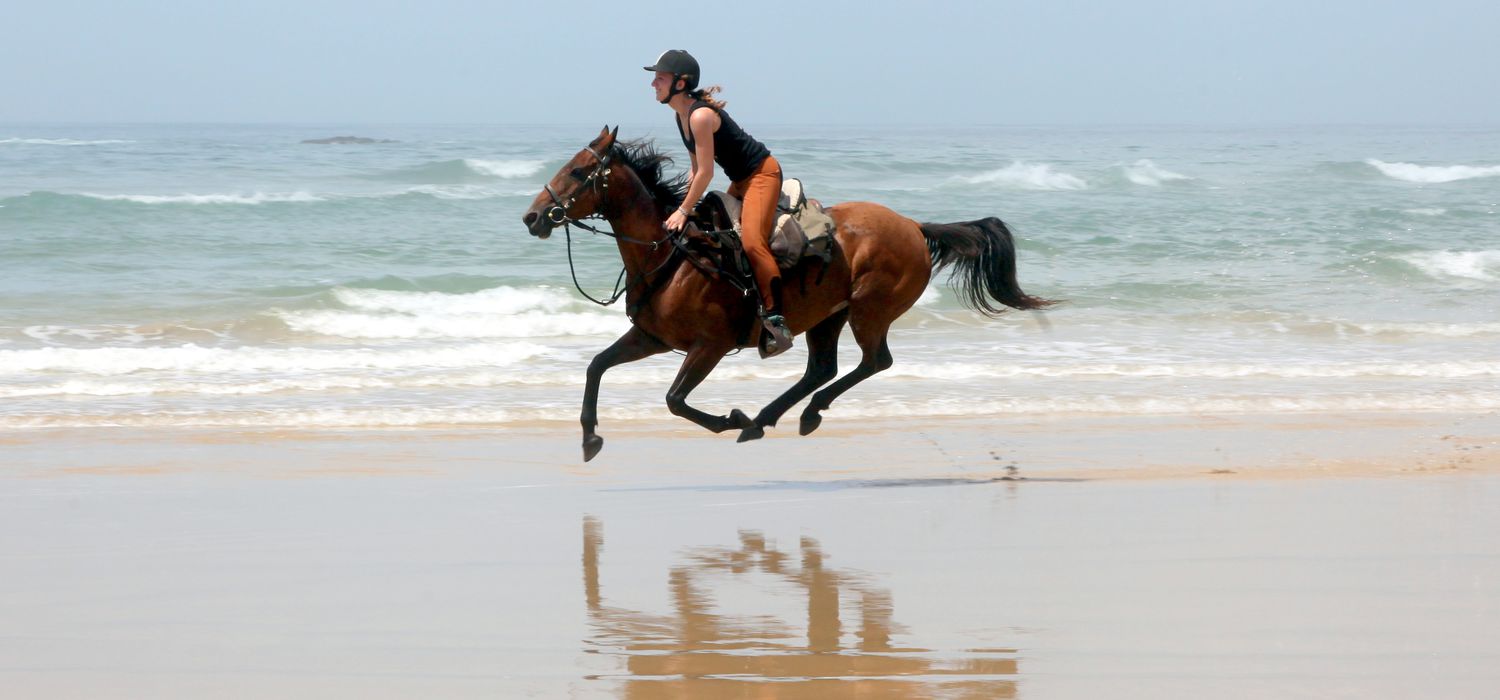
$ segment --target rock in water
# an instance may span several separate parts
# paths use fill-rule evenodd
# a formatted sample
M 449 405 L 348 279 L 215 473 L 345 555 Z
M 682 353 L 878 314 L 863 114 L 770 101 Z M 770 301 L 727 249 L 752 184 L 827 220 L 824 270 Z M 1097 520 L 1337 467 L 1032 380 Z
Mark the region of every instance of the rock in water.
M 304 140 L 300 143 L 307 144 L 365 144 L 388 143 L 395 143 L 396 141 L 384 139 L 376 139 L 364 137 L 348 136 L 338 136 L 334 137 Z

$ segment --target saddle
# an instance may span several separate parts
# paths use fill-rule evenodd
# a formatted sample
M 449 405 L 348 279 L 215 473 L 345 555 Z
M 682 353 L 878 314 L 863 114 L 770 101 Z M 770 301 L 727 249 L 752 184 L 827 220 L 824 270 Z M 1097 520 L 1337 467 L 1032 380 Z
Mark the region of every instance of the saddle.
M 737 287 L 751 294 L 755 288 L 753 273 L 741 243 L 741 200 L 722 191 L 710 191 L 695 209 L 686 238 L 686 251 L 696 267 L 717 280 L 722 273 L 728 273 Z M 835 224 L 818 200 L 807 198 L 799 179 L 786 179 L 783 184 L 776 221 L 769 242 L 769 247 L 781 270 L 789 270 L 808 258 L 816 258 L 826 264 L 832 260 Z

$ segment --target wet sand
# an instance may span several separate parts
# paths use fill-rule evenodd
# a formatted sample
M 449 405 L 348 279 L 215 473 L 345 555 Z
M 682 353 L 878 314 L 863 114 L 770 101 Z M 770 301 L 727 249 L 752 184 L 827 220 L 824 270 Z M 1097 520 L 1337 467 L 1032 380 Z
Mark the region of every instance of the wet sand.
M 745 446 L 673 423 L 604 427 L 608 444 L 595 462 L 580 464 L 574 425 L 533 425 L 501 431 L 255 432 L 100 430 L 0 435 L 0 685 L 6 697 L 1073 698 L 1250 697 L 1487 698 L 1500 681 L 1500 417 L 1468 415 L 1005 419 L 840 425 L 833 414 L 816 437 L 796 438 L 788 428 Z

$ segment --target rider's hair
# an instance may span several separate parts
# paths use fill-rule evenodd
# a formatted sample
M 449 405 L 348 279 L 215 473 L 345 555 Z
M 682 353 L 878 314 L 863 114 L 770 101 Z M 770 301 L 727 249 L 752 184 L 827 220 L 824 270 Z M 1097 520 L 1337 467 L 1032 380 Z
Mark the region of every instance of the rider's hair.
M 688 92 L 689 96 L 696 100 L 701 100 L 705 102 L 716 111 L 721 111 L 727 106 L 727 102 L 716 99 L 712 96 L 722 90 L 721 86 L 715 85 L 704 88 Z

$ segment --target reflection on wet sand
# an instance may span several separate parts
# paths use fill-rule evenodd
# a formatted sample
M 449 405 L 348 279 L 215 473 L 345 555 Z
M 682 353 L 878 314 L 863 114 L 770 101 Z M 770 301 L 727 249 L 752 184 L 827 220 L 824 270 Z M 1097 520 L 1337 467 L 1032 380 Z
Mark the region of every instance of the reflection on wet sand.
M 584 652 L 620 659 L 623 672 L 592 675 L 588 678 L 621 684 L 620 697 L 636 700 L 675 698 L 753 698 L 759 700 L 851 698 L 953 699 L 1015 698 L 1017 665 L 1015 649 L 937 650 L 900 646 L 891 637 L 905 631 L 894 624 L 891 593 L 872 585 L 867 574 L 827 567 L 818 541 L 803 536 L 796 558 L 771 546 L 759 532 L 741 532 L 739 548 L 711 547 L 689 551 L 668 575 L 673 612 L 654 614 L 607 606 L 601 588 L 600 555 L 604 545 L 602 523 L 588 516 L 584 520 L 583 565 L 586 601 L 592 632 Z M 793 625 L 776 613 L 805 608 L 805 620 Z M 724 612 L 748 602 L 758 606 L 754 614 Z M 845 625 L 844 615 L 859 622 Z

